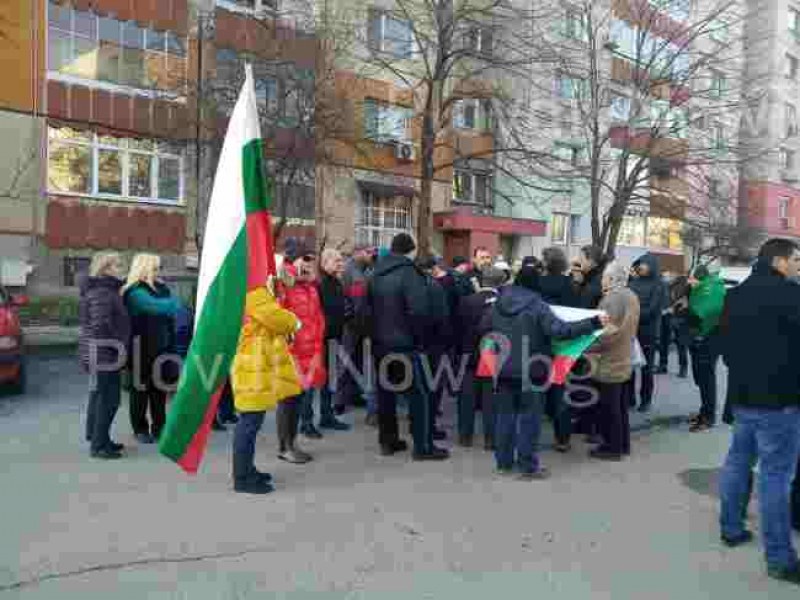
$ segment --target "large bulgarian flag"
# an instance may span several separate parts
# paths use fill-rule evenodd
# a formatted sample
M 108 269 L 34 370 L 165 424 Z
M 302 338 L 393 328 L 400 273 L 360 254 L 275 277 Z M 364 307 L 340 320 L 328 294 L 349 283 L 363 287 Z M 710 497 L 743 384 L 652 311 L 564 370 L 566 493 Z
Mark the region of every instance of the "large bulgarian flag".
M 203 455 L 225 381 L 236 353 L 244 315 L 246 292 L 250 289 L 265 285 L 269 274 L 275 274 L 274 251 L 269 210 L 271 199 L 262 168 L 262 144 L 252 72 L 248 64 L 244 83 L 230 119 L 211 194 L 201 259 L 196 305 L 195 331 L 175 395 L 170 403 L 166 423 L 159 441 L 159 451 L 189 473 L 196 473 Z
M 590 334 L 567 340 L 554 340 L 552 345 L 553 359 L 550 377 L 550 384 L 561 385 L 565 384 L 568 374 L 578 360 L 598 338 L 603 331 L 599 329 Z M 476 373 L 480 377 L 494 377 L 497 373 L 500 366 L 498 361 L 507 359 L 510 350 L 507 346 L 508 342 L 500 337 L 491 335 L 484 336 L 481 344 L 478 367 Z M 562 306 L 551 306 L 552 311 L 563 321 L 572 322 L 594 317 L 599 315 L 601 311 L 580 309 Z M 505 341 L 506 347 L 502 347 Z

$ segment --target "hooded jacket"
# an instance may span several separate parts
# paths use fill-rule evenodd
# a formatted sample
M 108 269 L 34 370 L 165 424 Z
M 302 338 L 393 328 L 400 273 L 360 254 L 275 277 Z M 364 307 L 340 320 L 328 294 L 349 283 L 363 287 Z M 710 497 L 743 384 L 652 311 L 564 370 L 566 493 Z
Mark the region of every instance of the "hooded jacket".
M 541 274 L 538 279 L 538 287 L 543 300 L 550 305 L 577 306 L 579 301 L 574 292 L 571 280 L 568 276 L 555 274 Z
M 661 278 L 658 260 L 654 255 L 647 253 L 633 263 L 634 268 L 644 263 L 650 268 L 647 275 L 634 278 L 630 281 L 629 286 L 639 299 L 640 309 L 639 327 L 637 336 L 642 344 L 654 343 L 659 334 L 662 313 L 667 306 L 668 298 L 668 293 L 666 285 Z
M 325 356 L 325 346 L 324 342 L 326 329 L 325 317 L 316 284 L 310 281 L 296 281 L 296 272 L 293 265 L 286 265 L 285 269 L 289 278 L 293 279 L 293 285 L 284 287 L 281 302 L 282 306 L 293 313 L 301 323 L 301 327 L 294 336 L 290 346 L 290 351 L 295 360 L 300 380 L 304 389 L 323 387 L 326 381 Z
M 245 317 L 231 371 L 231 383 L 234 393 L 234 402 L 238 412 L 258 412 L 272 409 L 282 400 L 296 396 L 302 392 L 294 362 L 288 350 L 287 337 L 297 330 L 298 320 L 291 312 L 280 307 L 270 291 L 263 287 L 248 291 L 246 298 Z
M 123 282 L 115 277 L 103 276 L 101 277 L 87 277 L 80 281 L 80 293 L 79 316 L 80 322 L 79 353 L 80 363 L 85 370 L 90 371 L 91 347 L 95 344 L 97 366 L 107 366 L 117 363 L 119 356 L 119 350 L 102 341 L 111 340 L 127 347 L 130 336 L 130 324 L 129 317 L 120 293 Z
M 720 342 L 723 358 L 728 367 L 728 401 L 735 406 L 775 409 L 800 406 L 800 372 L 795 363 L 800 347 L 800 286 L 789 281 L 767 263 L 760 260 L 753 269 L 752 275 L 739 285 L 728 291 L 720 321 Z
M 583 281 L 574 284 L 573 291 L 575 298 L 575 306 L 581 308 L 592 309 L 596 309 L 602 298 L 602 274 L 605 265 L 598 265 L 585 274 Z
M 498 297 L 498 291 L 485 288 L 468 296 L 462 298 L 459 304 L 458 315 L 456 321 L 458 342 L 457 349 L 460 356 L 468 356 L 468 366 L 474 367 L 478 364 L 480 340 L 491 330 L 492 322 L 492 309 Z
M 325 340 L 338 340 L 342 337 L 346 320 L 346 300 L 342 281 L 337 277 L 326 273 L 322 273 L 318 284 L 320 297 L 325 317 L 326 325 Z
M 689 292 L 689 326 L 692 334 L 702 337 L 706 337 L 714 333 L 717 329 L 719 321 L 724 305 L 726 291 L 724 283 L 717 274 L 708 274 L 699 280 L 699 283 Z
M 591 333 L 602 326 L 597 317 L 574 322 L 565 322 L 559 319 L 537 293 L 519 285 L 513 285 L 502 289 L 492 312 L 492 333 L 499 336 L 510 344 L 500 352 L 501 365 L 499 379 L 504 380 L 528 382 L 541 386 L 549 382 L 550 368 L 550 360 L 530 360 L 536 357 L 552 357 L 552 339 L 568 339 Z
M 368 294 L 371 317 L 370 321 L 371 335 L 375 348 L 378 353 L 424 351 L 425 329 L 430 317 L 427 285 L 424 275 L 408 257 L 391 254 L 378 260 L 369 284 Z

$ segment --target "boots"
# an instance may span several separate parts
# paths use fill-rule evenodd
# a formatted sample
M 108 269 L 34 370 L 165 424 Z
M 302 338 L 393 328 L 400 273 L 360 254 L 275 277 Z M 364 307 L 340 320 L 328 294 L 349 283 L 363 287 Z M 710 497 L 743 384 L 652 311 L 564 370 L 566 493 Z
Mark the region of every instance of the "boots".
M 254 465 L 251 457 L 234 452 L 233 457 L 233 469 L 234 491 L 238 493 L 260 494 L 266 494 L 275 490 L 271 482 L 272 478 L 270 474 L 259 472 Z

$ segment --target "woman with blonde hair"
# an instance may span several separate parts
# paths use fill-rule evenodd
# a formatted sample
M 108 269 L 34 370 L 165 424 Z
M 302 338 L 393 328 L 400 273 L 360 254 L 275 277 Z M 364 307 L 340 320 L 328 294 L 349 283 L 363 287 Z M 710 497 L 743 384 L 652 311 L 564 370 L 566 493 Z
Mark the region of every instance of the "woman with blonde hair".
M 81 280 L 79 356 L 82 366 L 91 376 L 90 395 L 86 421 L 86 438 L 89 443 L 92 457 L 104 459 L 116 459 L 122 456 L 123 445 L 111 441 L 109 431 L 120 404 L 121 390 L 121 370 L 125 361 L 125 352 L 130 332 L 130 325 L 127 312 L 120 296 L 122 284 L 122 261 L 117 253 L 96 253 L 91 263 L 89 275 Z
M 172 296 L 168 288 L 159 278 L 161 263 L 159 256 L 148 254 L 139 254 L 134 257 L 123 293 L 125 304 L 131 317 L 132 331 L 132 347 L 131 356 L 133 371 L 133 387 L 130 397 L 130 420 L 137 441 L 147 444 L 156 442 L 165 423 L 167 385 L 175 382 L 166 380 L 164 369 L 169 363 L 162 363 L 162 372 L 156 372 L 157 360 L 160 356 L 174 351 L 174 318 L 180 308 L 180 302 Z M 150 422 L 147 417 L 149 408 Z

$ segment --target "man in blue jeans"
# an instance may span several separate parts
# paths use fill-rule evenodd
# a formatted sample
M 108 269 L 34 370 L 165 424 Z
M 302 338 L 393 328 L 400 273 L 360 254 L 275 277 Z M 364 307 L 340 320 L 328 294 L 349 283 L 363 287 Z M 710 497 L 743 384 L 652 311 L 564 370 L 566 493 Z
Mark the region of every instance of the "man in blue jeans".
M 800 252 L 794 242 L 773 238 L 763 245 L 751 276 L 728 293 L 720 323 L 721 348 L 729 370 L 728 395 L 734 414 L 734 429 L 731 445 L 720 478 L 721 509 L 720 514 L 721 537 L 724 544 L 734 547 L 750 541 L 753 536 L 745 527 L 746 509 L 749 497 L 752 468 L 759 462 L 758 482 L 761 528 L 769 577 L 800 585 L 800 563 L 791 539 L 790 490 L 800 452 L 800 370 L 796 362 L 800 345 L 800 287 L 788 280 L 800 271 Z

